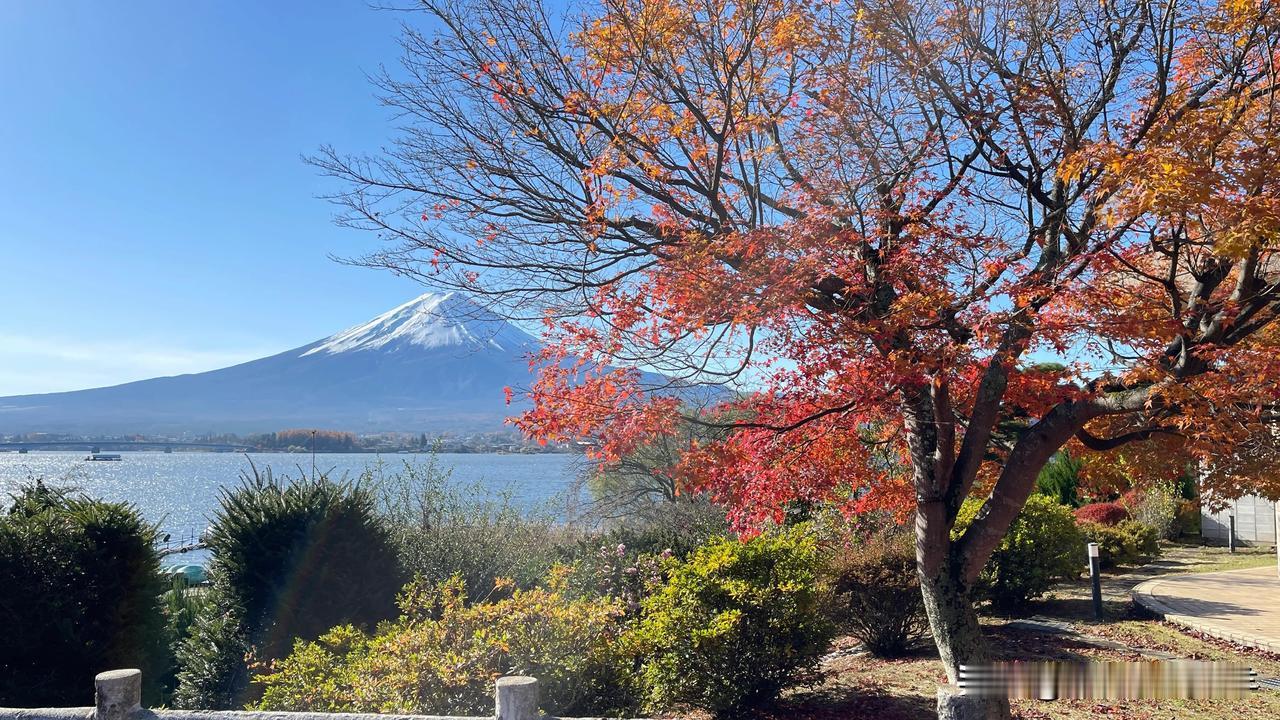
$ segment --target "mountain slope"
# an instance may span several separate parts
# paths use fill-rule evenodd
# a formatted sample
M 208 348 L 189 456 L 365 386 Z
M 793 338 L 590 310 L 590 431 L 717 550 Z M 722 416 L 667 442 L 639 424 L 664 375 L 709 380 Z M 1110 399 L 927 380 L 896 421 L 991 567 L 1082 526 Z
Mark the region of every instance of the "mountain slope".
M 369 321 L 303 347 L 239 365 L 203 373 L 151 379 L 116 386 L 69 392 L 0 398 L 0 432 L 156 433 L 177 432 L 260 432 L 292 427 L 320 427 L 365 432 L 388 431 L 469 431 L 501 428 L 503 419 L 517 409 L 506 405 L 502 387 L 527 385 L 531 381 L 526 355 L 538 347 L 535 338 L 460 295 L 428 293 Z

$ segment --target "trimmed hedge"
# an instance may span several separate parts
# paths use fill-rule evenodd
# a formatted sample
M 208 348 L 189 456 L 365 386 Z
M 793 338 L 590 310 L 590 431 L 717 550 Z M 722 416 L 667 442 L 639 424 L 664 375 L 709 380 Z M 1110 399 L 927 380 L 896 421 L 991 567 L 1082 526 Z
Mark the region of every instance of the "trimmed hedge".
M 0 643 L 0 704 L 22 707 L 81 706 L 93 704 L 92 676 L 101 671 L 134 666 L 144 670 L 144 695 L 150 703 L 161 699 L 160 681 L 170 667 L 167 635 L 160 597 L 167 584 L 159 572 L 155 527 L 131 504 L 96 500 L 72 491 L 50 488 L 37 481 L 13 493 L 7 514 L 0 515 Z

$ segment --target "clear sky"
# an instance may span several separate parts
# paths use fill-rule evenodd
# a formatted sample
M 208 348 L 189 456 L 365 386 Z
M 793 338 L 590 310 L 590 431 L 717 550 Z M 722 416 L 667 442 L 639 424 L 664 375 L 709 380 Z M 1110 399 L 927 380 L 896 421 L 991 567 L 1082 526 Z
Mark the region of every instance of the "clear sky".
M 300 160 L 325 142 L 349 151 L 374 150 L 393 136 L 393 121 L 376 100 L 364 74 L 397 62 L 400 23 L 426 21 L 422 15 L 377 11 L 361 0 L 194 2 L 63 0 L 0 0 L 0 395 L 75 389 L 214 368 L 303 345 L 397 305 L 424 290 L 388 273 L 339 265 L 329 255 L 356 255 L 373 247 L 373 237 L 331 225 L 334 208 L 315 196 L 337 187 Z

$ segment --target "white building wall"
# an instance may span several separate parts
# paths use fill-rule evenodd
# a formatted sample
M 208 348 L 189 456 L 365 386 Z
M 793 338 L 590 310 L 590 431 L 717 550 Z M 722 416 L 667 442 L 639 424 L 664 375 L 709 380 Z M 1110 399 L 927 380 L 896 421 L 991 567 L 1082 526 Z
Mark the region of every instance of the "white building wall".
M 1201 533 L 1203 539 L 1213 544 L 1227 545 L 1229 530 L 1229 516 L 1234 513 L 1236 520 L 1236 538 L 1237 542 L 1261 545 L 1272 545 L 1276 543 L 1277 519 L 1277 511 L 1276 504 L 1262 497 L 1250 495 L 1232 501 L 1228 508 L 1216 513 L 1212 513 L 1202 510 Z

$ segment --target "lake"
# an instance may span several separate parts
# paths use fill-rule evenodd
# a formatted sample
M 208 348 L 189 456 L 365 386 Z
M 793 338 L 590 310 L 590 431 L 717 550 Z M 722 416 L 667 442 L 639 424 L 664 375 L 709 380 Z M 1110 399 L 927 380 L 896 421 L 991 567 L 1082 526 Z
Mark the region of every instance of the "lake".
M 104 499 L 129 501 L 175 538 L 201 533 L 217 503 L 218 489 L 236 485 L 242 472 L 250 471 L 250 459 L 260 472 L 269 468 L 278 476 L 300 477 L 311 474 L 310 454 L 262 453 L 249 454 L 189 452 L 123 452 L 120 462 L 87 462 L 84 452 L 31 452 L 27 454 L 0 453 L 0 505 L 7 505 L 9 491 L 37 476 L 50 485 L 74 486 L 92 496 Z M 494 497 L 507 492 L 515 505 L 524 509 L 545 509 L 555 506 L 563 507 L 583 462 L 582 456 L 566 454 L 440 454 L 434 457 L 438 468 L 451 471 L 450 483 L 465 487 L 477 486 Z M 315 455 L 315 469 L 332 477 L 354 479 L 380 463 L 387 474 L 409 463 L 423 468 L 432 458 L 426 454 L 320 454 Z

